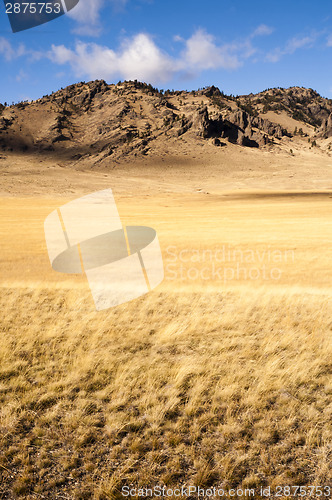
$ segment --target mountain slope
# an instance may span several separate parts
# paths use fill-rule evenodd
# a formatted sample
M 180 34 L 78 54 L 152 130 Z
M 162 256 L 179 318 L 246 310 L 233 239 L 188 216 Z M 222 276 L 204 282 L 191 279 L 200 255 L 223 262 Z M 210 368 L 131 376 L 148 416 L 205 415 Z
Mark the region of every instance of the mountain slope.
M 104 165 L 130 157 L 149 155 L 168 141 L 173 142 L 185 137 L 195 147 L 203 141 L 211 143 L 211 147 L 222 146 L 229 142 L 244 146 L 260 148 L 289 148 L 289 139 L 299 142 L 305 149 L 319 145 L 322 150 L 329 150 L 331 143 L 329 139 L 332 135 L 332 101 L 324 98 L 311 89 L 295 87 L 288 89 L 270 89 L 255 95 L 228 97 L 215 87 L 190 92 L 180 91 L 159 91 L 151 86 L 135 81 L 108 85 L 104 80 L 72 85 L 31 103 L 26 102 L 0 109 L 0 148 L 4 151 L 39 151 L 91 166 Z

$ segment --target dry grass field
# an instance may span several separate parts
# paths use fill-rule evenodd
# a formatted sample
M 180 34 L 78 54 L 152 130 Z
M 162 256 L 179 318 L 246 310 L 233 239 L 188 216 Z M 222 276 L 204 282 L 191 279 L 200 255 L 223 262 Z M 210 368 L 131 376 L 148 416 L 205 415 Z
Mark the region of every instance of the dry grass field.
M 122 499 L 121 489 L 127 484 L 133 487 L 195 485 L 205 487 L 256 489 L 255 498 L 260 498 L 259 487 L 270 485 L 273 499 L 276 486 L 331 485 L 332 357 L 332 311 L 331 296 L 332 256 L 331 191 L 327 189 L 287 190 L 213 190 L 213 180 L 191 180 L 181 192 L 179 178 L 166 177 L 164 184 L 152 180 L 144 187 L 144 176 L 138 190 L 134 177 L 126 194 L 125 179 L 77 173 L 79 190 L 63 194 L 50 181 L 43 191 L 41 180 L 30 197 L 23 176 L 22 185 L 3 194 L 0 204 L 0 314 L 0 499 Z M 97 313 L 84 277 L 57 274 L 50 268 L 43 233 L 43 220 L 53 209 L 84 192 L 90 192 L 101 187 L 112 187 L 123 224 L 152 226 L 157 230 L 164 258 L 166 280 L 151 293 L 129 303 Z M 239 491 L 232 498 L 243 498 Z

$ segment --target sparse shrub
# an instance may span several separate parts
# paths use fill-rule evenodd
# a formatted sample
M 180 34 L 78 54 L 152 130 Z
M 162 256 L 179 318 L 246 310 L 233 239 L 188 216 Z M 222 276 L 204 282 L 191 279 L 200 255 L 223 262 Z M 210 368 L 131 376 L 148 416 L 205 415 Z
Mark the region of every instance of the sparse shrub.
M 249 103 L 245 103 L 243 104 L 239 101 L 237 101 L 238 106 L 243 110 L 253 117 L 258 116 L 258 113 L 256 109 Z

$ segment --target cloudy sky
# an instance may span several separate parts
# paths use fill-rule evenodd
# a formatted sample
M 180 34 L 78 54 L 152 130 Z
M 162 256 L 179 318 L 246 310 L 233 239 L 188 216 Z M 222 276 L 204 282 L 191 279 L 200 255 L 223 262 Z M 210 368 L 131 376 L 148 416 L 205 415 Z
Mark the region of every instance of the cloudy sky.
M 332 6 L 330 1 L 321 0 L 316 3 L 305 0 L 298 2 L 281 0 L 277 2 L 213 0 L 206 2 L 195 0 L 80 0 L 80 4 L 69 13 L 47 24 L 19 33 L 12 33 L 3 3 L 0 4 L 0 63 L 1 67 L 0 102 L 34 99 L 77 81 L 103 79 L 110 83 L 126 79 L 136 79 L 147 82 L 164 89 L 194 89 L 213 84 L 228 93 L 239 94 L 254 92 L 277 86 L 286 87 L 296 85 L 313 88 L 325 96 L 332 98 Z

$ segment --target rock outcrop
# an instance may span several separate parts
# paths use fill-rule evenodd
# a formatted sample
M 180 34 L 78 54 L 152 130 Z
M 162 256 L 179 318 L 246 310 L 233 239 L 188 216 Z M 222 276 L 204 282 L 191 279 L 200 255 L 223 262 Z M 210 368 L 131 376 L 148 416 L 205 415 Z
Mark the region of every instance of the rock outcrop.
M 323 120 L 321 127 L 318 130 L 316 136 L 318 138 L 326 139 L 332 137 L 332 112 L 327 119 Z
M 269 144 L 282 142 L 285 136 L 293 134 L 277 123 L 278 113 L 283 112 L 299 122 L 299 130 L 304 123 L 317 128 L 317 139 L 332 137 L 332 101 L 322 98 L 314 90 L 295 87 L 290 89 L 270 89 L 261 93 L 235 97 L 226 95 L 214 86 L 197 91 L 161 91 L 141 82 L 132 81 L 109 85 L 104 80 L 85 83 L 80 82 L 30 103 L 26 102 L 11 106 L 0 106 L 0 149 L 24 151 L 28 150 L 46 152 L 77 161 L 87 161 L 94 165 L 111 159 L 115 161 L 130 156 L 146 155 L 153 151 L 157 143 L 171 138 L 181 140 L 189 133 L 194 140 L 207 140 L 216 146 L 228 142 L 246 147 L 264 147 Z M 266 118 L 267 109 L 274 111 L 275 123 Z

